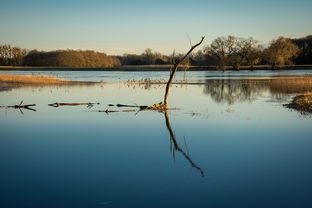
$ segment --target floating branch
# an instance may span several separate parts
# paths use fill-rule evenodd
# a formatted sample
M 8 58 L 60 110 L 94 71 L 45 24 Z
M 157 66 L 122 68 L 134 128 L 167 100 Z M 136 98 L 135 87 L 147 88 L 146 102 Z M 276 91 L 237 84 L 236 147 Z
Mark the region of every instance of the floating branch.
M 144 110 L 149 108 L 149 106 L 144 106 L 134 105 L 130 105 L 118 104 L 115 106 L 120 107 L 124 107 L 139 108 L 140 110 Z
M 20 101 L 22 102 L 18 105 L 8 106 L 0 106 L 3 108 L 10 108 L 21 109 L 25 109 L 35 111 L 37 110 L 30 107 L 36 106 L 36 104 L 32 104 L 22 105 L 23 101 Z
M 85 103 L 56 103 L 48 104 L 48 105 L 53 107 L 66 106 L 74 106 L 83 105 L 87 105 L 88 109 L 89 108 L 93 107 L 93 105 L 98 105 L 101 103 L 94 103 L 89 102 Z

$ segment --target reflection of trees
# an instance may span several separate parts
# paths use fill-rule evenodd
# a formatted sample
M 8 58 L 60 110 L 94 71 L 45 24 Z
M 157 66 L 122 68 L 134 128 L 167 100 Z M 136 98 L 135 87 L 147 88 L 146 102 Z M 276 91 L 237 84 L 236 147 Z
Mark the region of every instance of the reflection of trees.
M 198 170 L 203 177 L 204 177 L 204 171 L 194 162 L 193 161 L 189 155 L 189 154 L 184 151 L 179 145 L 176 138 L 171 126 L 168 114 L 168 112 L 167 110 L 163 112 L 165 117 L 166 125 L 166 126 L 168 130 L 170 135 L 170 141 L 172 146 L 173 143 L 173 154 L 175 154 L 175 150 L 176 151 L 180 152 L 191 165 L 194 168 Z
M 206 84 L 204 87 L 204 92 L 205 94 L 209 94 L 214 101 L 218 103 L 222 103 L 226 102 L 228 104 L 233 104 L 236 102 L 250 100 L 258 93 L 262 91 L 265 89 L 265 85 L 264 80 L 258 80 L 256 81 L 252 80 L 224 79 L 217 79 L 213 80 L 206 80 Z
M 270 93 L 273 97 L 277 99 L 284 100 L 288 98 L 290 94 L 307 92 L 308 91 L 312 91 L 312 79 L 308 77 L 286 77 L 288 76 L 280 77 L 275 76 L 270 79 L 222 79 L 206 80 L 203 92 L 210 95 L 213 100 L 218 103 L 222 103 L 233 104 L 237 102 L 249 101 L 256 97 L 257 94 L 262 93 L 266 91 Z

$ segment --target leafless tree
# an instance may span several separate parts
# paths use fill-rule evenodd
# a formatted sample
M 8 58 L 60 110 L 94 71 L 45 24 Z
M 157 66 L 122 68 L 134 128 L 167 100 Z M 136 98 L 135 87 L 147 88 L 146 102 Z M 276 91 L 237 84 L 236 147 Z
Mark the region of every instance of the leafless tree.
M 269 48 L 265 49 L 264 54 L 265 60 L 270 64 L 272 69 L 275 69 L 276 65 L 280 65 L 291 64 L 294 57 L 296 57 L 299 51 L 298 47 L 293 43 L 290 39 L 282 37 L 280 37 L 276 40 L 273 40 L 270 45 Z
M 200 45 L 203 41 L 205 37 L 201 37 L 201 39 L 197 44 L 193 45 L 189 51 L 181 58 L 175 63 L 174 64 L 170 73 L 170 76 L 168 81 L 166 85 L 165 93 L 164 98 L 164 105 L 166 109 L 168 102 L 168 98 L 170 90 L 170 89 L 175 72 L 178 70 L 179 65 L 185 61 L 194 49 Z

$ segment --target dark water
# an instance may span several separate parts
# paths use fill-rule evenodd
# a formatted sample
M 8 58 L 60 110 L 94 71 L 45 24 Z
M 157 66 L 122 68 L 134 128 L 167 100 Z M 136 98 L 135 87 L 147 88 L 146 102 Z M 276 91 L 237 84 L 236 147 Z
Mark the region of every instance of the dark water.
M 176 75 L 178 79 L 186 79 L 190 83 L 186 85 L 177 84 L 173 86 L 169 102 L 171 106 L 179 109 L 170 111 L 166 114 L 152 111 L 104 113 L 97 110 L 124 110 L 116 107 L 109 107 L 108 104 L 127 104 L 150 105 L 162 101 L 164 90 L 164 85 L 142 85 L 125 83 L 117 80 L 140 79 L 144 78 L 163 79 L 168 75 L 164 72 L 125 73 L 101 72 L 61 72 L 58 76 L 76 80 L 102 80 L 110 82 L 95 85 L 61 86 L 16 86 L 0 92 L 0 105 L 14 105 L 23 100 L 24 104 L 36 103 L 35 111 L 0 108 L 0 207 L 29 207 L 33 208 L 72 207 L 211 207 L 269 207 L 280 208 L 288 207 L 301 208 L 312 207 L 312 127 L 311 116 L 285 108 L 283 104 L 288 103 L 296 93 L 312 90 L 311 84 L 295 84 L 287 78 L 277 78 L 271 72 L 239 73 L 225 74 L 201 72 Z M 56 102 L 100 102 L 90 109 L 85 106 L 64 106 L 56 108 L 47 105 Z M 307 71 L 287 72 L 277 74 L 312 75 Z

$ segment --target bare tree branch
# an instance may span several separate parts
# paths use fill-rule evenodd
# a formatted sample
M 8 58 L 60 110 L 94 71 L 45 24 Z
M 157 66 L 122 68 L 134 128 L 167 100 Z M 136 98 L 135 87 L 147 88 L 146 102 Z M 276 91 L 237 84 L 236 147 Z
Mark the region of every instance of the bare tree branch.
M 166 106 L 168 103 L 168 97 L 170 89 L 171 84 L 175 73 L 177 70 L 179 66 L 189 55 L 192 51 L 202 43 L 205 37 L 204 36 L 202 37 L 201 38 L 200 42 L 199 42 L 191 47 L 191 48 L 178 62 L 174 63 L 174 65 L 172 71 L 171 71 L 169 79 L 167 83 L 166 88 L 164 99 L 164 105 Z

